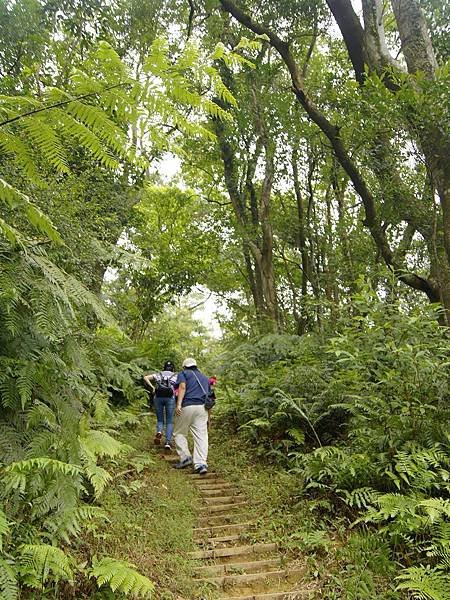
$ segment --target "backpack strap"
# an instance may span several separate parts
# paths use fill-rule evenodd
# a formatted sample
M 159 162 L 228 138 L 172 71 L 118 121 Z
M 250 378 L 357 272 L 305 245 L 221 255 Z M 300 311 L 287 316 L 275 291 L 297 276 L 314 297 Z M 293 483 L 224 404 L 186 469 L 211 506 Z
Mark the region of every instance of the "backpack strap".
M 196 371 L 192 371 L 192 372 L 196 379 L 198 383 L 204 394 L 205 401 L 208 396 L 208 392 L 206 391 L 205 390 L 200 380 L 195 372 Z

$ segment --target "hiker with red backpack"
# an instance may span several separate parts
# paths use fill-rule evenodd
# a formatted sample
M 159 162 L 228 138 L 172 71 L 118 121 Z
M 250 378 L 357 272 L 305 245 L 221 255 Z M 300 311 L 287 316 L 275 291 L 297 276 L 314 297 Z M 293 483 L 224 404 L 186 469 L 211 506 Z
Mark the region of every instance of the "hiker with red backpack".
M 174 390 L 177 379 L 177 375 L 174 370 L 174 364 L 170 361 L 165 361 L 162 372 L 144 376 L 144 382 L 155 389 L 154 398 L 154 404 L 157 420 L 157 429 L 154 440 L 155 445 L 161 445 L 165 421 L 165 449 L 170 451 L 173 433 L 173 423 L 175 411 L 175 395 Z

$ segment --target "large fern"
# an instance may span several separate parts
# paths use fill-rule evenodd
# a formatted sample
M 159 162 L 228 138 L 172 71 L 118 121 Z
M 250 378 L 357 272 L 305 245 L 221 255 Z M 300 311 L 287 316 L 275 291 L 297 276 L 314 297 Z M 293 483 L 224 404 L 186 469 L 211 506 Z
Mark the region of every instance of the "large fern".
M 432 568 L 429 566 L 421 566 L 417 567 L 411 567 L 404 570 L 396 579 L 400 582 L 396 588 L 402 590 L 407 590 L 413 594 L 412 597 L 418 600 L 450 600 L 450 574 L 444 572 L 438 568 Z
M 198 118 L 187 118 L 183 111 L 183 106 L 196 110 L 197 116 L 209 114 L 222 119 L 230 119 L 229 115 L 208 96 L 199 92 L 199 86 L 232 98 L 231 93 L 226 89 L 212 64 L 214 57 L 201 56 L 193 44 L 188 44 L 175 64 L 169 56 L 168 44 L 162 39 L 157 39 L 153 44 L 144 69 L 144 78 L 133 78 L 128 69 L 115 52 L 106 42 L 102 42 L 86 61 L 84 70 L 78 69 L 72 74 L 70 91 L 48 86 L 41 98 L 18 96 L 0 96 L 0 147 L 29 182 L 40 187 L 46 186 L 35 158 L 62 174 L 69 174 L 67 142 L 71 141 L 80 146 L 98 162 L 113 170 L 119 168 L 120 160 L 142 163 L 146 142 L 142 141 L 137 149 L 126 135 L 125 130 L 127 126 L 139 127 L 156 147 L 167 148 L 168 139 L 160 127 L 162 123 L 171 124 L 190 135 L 198 135 L 214 138 L 213 134 L 199 122 Z M 21 209 L 30 224 L 55 242 L 61 240 L 57 231 L 27 195 L 8 182 L 0 179 L 0 199 L 14 209 Z M 0 230 L 11 243 L 20 244 L 21 234 L 3 218 L 0 222 Z M 223 53 L 224 60 L 229 53 Z
M 90 571 L 90 576 L 96 580 L 99 587 L 106 586 L 110 588 L 113 592 L 117 592 L 141 598 L 150 598 L 154 590 L 154 586 L 150 580 L 146 577 L 137 572 L 135 566 L 130 563 L 112 558 L 106 557 L 94 562 Z
M 17 579 L 17 575 L 14 563 L 11 559 L 0 557 L 0 597 L 4 600 L 17 600 L 19 597 L 19 588 Z
M 42 589 L 49 580 L 56 581 L 73 581 L 73 573 L 71 563 L 71 559 L 59 548 L 46 544 L 24 544 L 20 549 L 20 572 L 23 579 L 28 586 L 36 588 Z

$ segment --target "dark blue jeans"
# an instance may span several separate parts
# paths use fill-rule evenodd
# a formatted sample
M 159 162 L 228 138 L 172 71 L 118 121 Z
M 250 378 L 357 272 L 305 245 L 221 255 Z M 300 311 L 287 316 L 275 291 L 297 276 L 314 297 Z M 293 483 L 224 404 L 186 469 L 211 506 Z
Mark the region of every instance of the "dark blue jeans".
M 157 432 L 163 432 L 164 428 L 164 419 L 166 424 L 166 442 L 170 442 L 172 440 L 173 430 L 173 422 L 175 410 L 175 397 L 162 397 L 154 396 L 154 404 L 156 412 L 157 422 Z

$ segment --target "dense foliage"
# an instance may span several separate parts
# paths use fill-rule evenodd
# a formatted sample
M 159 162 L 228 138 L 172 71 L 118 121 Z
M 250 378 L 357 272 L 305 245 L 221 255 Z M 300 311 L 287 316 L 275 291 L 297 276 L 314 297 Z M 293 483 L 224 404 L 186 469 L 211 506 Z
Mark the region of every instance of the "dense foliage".
M 406 312 L 397 304 L 388 303 L 366 289 L 351 299 L 359 314 L 339 324 L 334 336 L 323 338 L 313 335 L 304 337 L 271 335 L 234 348 L 221 358 L 226 385 L 221 412 L 222 421 L 253 445 L 264 460 L 276 461 L 291 471 L 302 474 L 304 479 L 302 496 L 315 502 L 325 515 L 344 514 L 356 529 L 380 537 L 389 545 L 393 571 L 397 560 L 405 568 L 398 573 L 397 589 L 415 590 L 420 598 L 445 598 L 449 588 L 448 539 L 450 508 L 450 462 L 448 450 L 450 437 L 449 372 L 450 341 L 447 332 L 438 326 L 434 313 L 425 314 L 423 310 Z M 372 581 L 366 594 L 363 588 L 368 582 L 362 579 L 360 591 L 347 589 L 347 598 L 368 598 L 378 592 Z

